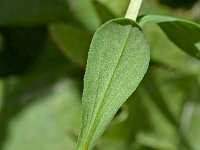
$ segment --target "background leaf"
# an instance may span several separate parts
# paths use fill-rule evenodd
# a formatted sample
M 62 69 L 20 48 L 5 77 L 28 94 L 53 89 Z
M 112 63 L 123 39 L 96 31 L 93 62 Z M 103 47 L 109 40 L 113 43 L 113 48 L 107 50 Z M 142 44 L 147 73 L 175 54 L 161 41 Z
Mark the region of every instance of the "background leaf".
M 125 15 L 126 11 L 128 7 L 130 0 L 122 0 L 124 1 L 118 0 L 94 0 L 101 4 L 107 7 L 109 11 L 110 10 L 115 16 L 120 17 L 126 16 Z
M 189 54 L 197 58 L 200 58 L 200 25 L 196 23 L 191 22 L 186 20 L 173 18 L 169 17 L 162 16 L 148 15 L 150 16 L 145 16 L 139 21 L 142 26 L 149 24 L 156 23 L 158 23 L 161 28 L 172 42 L 173 42 L 183 50 Z
M 172 42 L 168 40 L 168 38 L 160 28 L 156 25 L 151 25 L 149 26 L 145 26 L 143 29 L 146 34 L 147 37 L 150 45 L 151 53 L 151 62 L 153 66 L 153 64 L 157 67 L 162 67 L 168 70 L 170 70 L 177 73 L 180 72 L 186 75 L 186 74 L 190 75 L 188 74 L 199 74 L 200 65 L 200 61 L 197 59 L 193 57 L 192 57 L 183 51 L 173 43 Z M 158 39 L 160 40 L 155 40 Z
M 52 38 L 55 43 L 62 52 L 73 62 L 79 66 L 83 68 L 85 68 L 89 46 L 92 38 L 92 34 L 79 27 L 76 27 L 76 26 L 64 23 L 59 23 L 55 24 L 51 24 L 49 27 L 49 31 Z
M 0 94 L 1 99 L 0 122 L 0 149 L 13 149 L 13 147 L 20 149 L 37 149 L 41 146 L 48 149 L 50 147 L 56 149 L 56 147 L 67 149 L 71 149 L 70 144 L 74 149 L 78 132 L 78 127 L 79 121 L 81 100 L 80 97 L 81 93 L 80 86 L 77 81 L 82 79 L 83 73 L 68 62 L 66 60 L 53 45 L 48 39 L 41 54 L 41 56 L 31 68 L 28 72 L 22 74 L 17 76 L 13 76 L 5 78 L 1 78 L 3 89 Z M 22 133 L 24 129 L 28 130 L 23 134 L 19 133 L 15 134 L 18 130 Z M 75 119 L 71 118 L 71 113 L 75 115 Z M 45 130 L 46 134 L 42 134 L 41 130 Z M 45 117 L 40 120 L 42 113 Z M 26 143 L 19 141 L 25 141 L 22 139 L 27 139 Z M 52 95 L 49 98 L 49 90 Z M 39 140 L 38 136 L 43 138 Z M 11 126 L 14 122 L 15 126 Z M 14 128 L 18 125 L 18 129 Z M 54 142 L 50 141 L 54 138 Z M 48 145 L 52 142 L 52 146 Z M 41 114 L 38 116 L 39 111 Z M 49 126 L 46 129 L 45 126 Z M 71 133 L 71 128 L 73 128 Z
M 70 3 L 72 8 L 72 11 L 74 15 L 77 19 L 88 31 L 93 32 L 100 26 L 100 21 L 96 11 L 93 5 L 93 0 L 83 0 L 85 1 L 81 0 L 69 0 Z
M 116 16 L 106 7 L 107 6 L 98 1 L 94 1 L 94 4 L 96 9 L 98 13 L 102 23 L 104 23 L 114 18 L 116 18 Z
M 11 120 L 8 127 L 9 131 L 5 145 L 3 148 L 5 150 L 10 150 L 14 149 L 19 150 L 32 150 L 34 149 L 53 150 L 57 149 L 62 150 L 68 149 L 75 150 L 77 134 L 78 134 L 78 130 L 80 111 L 80 94 L 74 84 L 74 82 L 69 79 L 63 80 L 48 89 L 48 92 L 41 91 L 40 95 L 39 95 L 32 99 L 32 104 L 19 113 L 20 115 Z
M 67 1 L 61 0 L 28 0 L 30 1 L 24 0 L 17 0 L 19 1 L 11 0 L 1 0 L 0 3 L 0 26 L 29 26 L 45 24 L 52 21 L 65 20 L 69 19 L 67 18 L 72 18 L 72 16 L 70 13 L 68 6 Z

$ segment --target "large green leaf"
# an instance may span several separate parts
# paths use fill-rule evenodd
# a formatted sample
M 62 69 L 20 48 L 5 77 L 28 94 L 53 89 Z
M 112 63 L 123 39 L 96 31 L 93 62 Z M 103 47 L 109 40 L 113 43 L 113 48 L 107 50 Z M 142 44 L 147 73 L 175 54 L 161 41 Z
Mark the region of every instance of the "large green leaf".
M 67 1 L 61 0 L 16 0 L 1 0 L 0 3 L 0 26 L 29 26 L 47 23 L 47 22 L 69 18 L 71 18 L 71 15 L 70 15 L 68 6 Z
M 92 38 L 92 35 L 88 32 L 82 29 L 69 24 L 63 23 L 58 23 L 54 24 L 51 24 L 49 28 L 49 31 L 51 36 L 53 40 L 61 51 L 73 62 L 80 66 L 80 67 L 85 68 L 89 46 Z
M 105 130 L 107 126 L 119 108 L 132 93 L 136 88 L 142 79 L 147 70 L 149 62 L 150 57 L 149 48 L 146 40 L 142 30 L 135 22 L 128 19 L 116 19 L 108 22 L 99 28 L 96 32 L 94 36 L 90 47 L 86 70 L 84 81 L 84 88 L 82 100 L 83 100 L 82 112 L 82 122 L 81 133 L 79 138 L 78 147 L 80 149 L 92 149 L 94 145 L 99 138 Z
M 199 59 L 200 59 L 200 25 L 196 23 L 189 21 L 181 19 L 170 17 L 164 16 L 148 15 L 141 18 L 140 17 L 139 23 L 142 27 L 143 26 L 150 24 L 158 23 L 161 28 L 172 42 L 174 42 L 176 45 L 189 54 Z

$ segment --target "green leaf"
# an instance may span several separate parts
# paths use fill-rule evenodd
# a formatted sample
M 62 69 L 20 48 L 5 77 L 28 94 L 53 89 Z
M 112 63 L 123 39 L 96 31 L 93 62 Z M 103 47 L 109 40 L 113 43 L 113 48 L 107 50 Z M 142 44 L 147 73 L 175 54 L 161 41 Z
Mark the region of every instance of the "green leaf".
M 151 15 L 144 15 L 146 16 L 141 16 L 136 20 L 138 21 L 139 25 L 143 27 L 148 25 L 161 23 L 165 22 L 176 21 L 180 19 L 173 17 L 169 16 L 165 16 Z
M 164 137 L 163 136 L 158 134 L 145 132 L 142 132 L 138 134 L 137 135 L 134 143 L 132 143 L 132 149 L 135 150 L 177 150 L 177 146 L 176 148 L 172 143 L 171 144 L 168 138 Z M 159 143 L 158 141 L 159 139 Z
M 185 125 L 186 130 L 186 134 L 187 138 L 191 144 L 193 149 L 194 150 L 199 150 L 200 146 L 199 142 L 200 134 L 200 128 L 199 130 L 200 122 L 200 102 L 193 102 L 189 101 L 191 102 L 185 103 L 184 112 L 183 116 L 184 115 L 186 115 L 186 114 L 188 115 L 183 118 L 188 120 L 184 121 L 188 124 Z M 200 95 L 195 99 L 198 99 L 199 101 Z
M 122 0 L 124 1 L 120 0 L 94 0 L 97 1 L 99 3 L 103 4 L 107 9 L 108 7 L 108 11 L 109 10 L 116 16 L 121 17 L 125 16 L 126 11 L 129 4 L 130 0 Z
M 90 47 L 86 70 L 84 81 L 84 87 L 82 101 L 83 99 L 82 110 L 82 123 L 81 132 L 78 143 L 78 149 L 92 149 L 94 145 L 99 138 L 105 130 L 111 120 L 117 111 L 120 107 L 125 101 L 134 91 L 141 81 L 148 68 L 150 54 L 148 45 L 143 32 L 139 26 L 133 21 L 128 19 L 116 19 L 110 21 L 106 23 L 97 30 L 94 36 Z
M 22 110 L 9 122 L 8 127 L 9 131 L 3 147 L 4 150 L 34 150 L 38 149 L 47 150 L 67 150 L 65 149 L 75 150 L 76 144 L 76 140 L 78 133 L 79 120 L 81 112 L 80 111 L 80 93 L 77 86 L 75 81 L 71 80 L 69 77 L 60 81 L 48 88 L 48 92 L 42 89 L 39 94 L 33 93 L 30 95 L 25 95 L 20 98 L 21 103 L 26 99 L 30 99 L 32 95 L 32 103 L 26 107 Z
M 90 31 L 95 31 L 100 25 L 100 21 L 98 17 L 97 13 L 94 7 L 92 2 L 94 1 L 92 0 L 69 0 L 72 5 L 72 10 L 76 18 L 81 22 L 84 27 Z
M 47 23 L 51 21 L 67 19 L 68 18 L 72 18 L 70 14 L 68 6 L 67 1 L 59 0 L 28 0 L 30 1 L 24 0 L 16 0 L 18 1 L 12 0 L 1 0 L 0 3 L 0 26 L 30 26 L 42 24 Z
M 98 1 L 94 1 L 94 4 L 96 8 L 100 18 L 102 22 L 103 23 L 104 23 L 114 18 L 116 18 L 116 17 L 105 5 Z
M 151 85 L 151 79 L 152 77 L 148 74 L 153 71 L 150 68 L 148 72 L 145 76 L 141 84 L 128 100 L 126 102 L 123 108 L 128 111 L 128 118 L 121 123 L 117 124 L 111 124 L 106 132 L 103 137 L 101 141 L 97 146 L 97 148 L 108 150 L 112 149 L 121 150 L 127 150 L 131 149 L 135 150 L 139 150 L 138 148 L 142 146 L 140 150 L 144 150 L 143 146 L 148 147 L 148 149 L 157 150 L 157 149 L 168 150 L 177 149 L 171 147 L 176 147 L 178 142 L 178 136 L 174 130 L 174 128 L 166 118 L 161 109 L 155 105 L 154 100 L 150 97 L 149 93 L 146 92 L 144 88 Z M 143 81 L 148 79 L 149 83 Z M 159 138 L 160 142 L 156 142 Z M 145 133 L 145 136 L 140 136 L 142 135 Z
M 200 59 L 200 46 L 199 48 L 200 40 L 200 25 L 195 24 L 191 22 L 180 21 L 176 21 L 174 22 L 170 22 L 166 24 L 164 23 L 159 24 L 159 25 L 166 34 L 171 41 L 172 41 L 178 46 L 186 52 L 191 55 L 199 59 Z M 178 33 L 178 37 L 177 35 Z M 174 32 L 175 31 L 177 32 Z
M 200 66 L 200 61 L 197 59 L 193 57 L 192 57 L 183 51 L 173 43 L 170 41 L 168 39 L 165 35 L 163 31 L 157 25 L 153 25 L 151 26 L 147 26 L 144 28 L 144 32 L 145 32 L 148 39 L 149 44 L 151 48 L 151 60 L 154 65 L 155 66 L 160 68 L 161 66 L 166 69 L 172 69 L 185 74 L 199 74 Z
M 92 38 L 92 34 L 82 29 L 69 24 L 63 23 L 54 23 L 49 26 L 49 31 L 51 36 L 53 40 L 56 44 L 59 49 L 73 62 L 79 66 L 83 68 L 85 68 L 89 46 Z
M 189 54 L 199 59 L 200 59 L 200 25 L 196 23 L 189 21 L 181 19 L 170 17 L 164 16 L 148 15 L 139 19 L 139 23 L 142 27 L 143 26 L 150 24 L 158 23 L 161 28 L 172 42 L 174 42 L 176 45 Z
M 193 150 L 198 150 L 200 147 L 199 139 L 200 137 L 200 131 L 199 127 L 200 123 L 200 99 L 200 95 L 199 90 L 200 92 L 200 87 L 199 76 L 192 76 L 188 77 L 183 77 L 175 81 L 176 83 L 178 80 L 179 87 L 180 85 L 185 92 L 186 97 L 183 105 L 180 119 L 180 130 L 182 133 L 186 138 L 188 142 L 191 146 Z
M 152 99 L 154 103 L 160 110 L 165 116 L 168 121 L 173 124 L 175 128 L 178 128 L 178 123 L 179 123 L 175 116 L 172 112 L 170 108 L 168 106 L 164 99 L 164 98 L 161 93 L 159 87 L 162 87 L 160 86 L 162 85 L 158 86 L 156 82 L 155 77 L 157 77 L 155 73 L 152 71 L 148 73 L 150 80 L 144 80 L 145 84 L 145 87 L 144 87 L 146 91 Z
M 125 150 L 130 149 L 131 144 L 133 140 L 139 131 L 145 131 L 150 129 L 151 127 L 150 117 L 151 115 L 146 111 L 147 109 L 144 104 L 144 102 L 147 99 L 143 100 L 138 91 L 140 91 L 141 86 L 137 88 L 137 89 L 129 98 L 124 105 L 120 108 L 121 111 L 119 115 L 126 115 L 126 118 L 120 122 L 115 123 L 116 117 L 114 119 L 108 129 L 103 136 L 100 142 L 97 146 L 97 148 L 101 148 L 103 150 L 108 150 L 112 149 L 117 150 Z M 142 94 L 145 95 L 144 91 Z M 120 131 L 124 130 L 123 131 L 123 132 Z

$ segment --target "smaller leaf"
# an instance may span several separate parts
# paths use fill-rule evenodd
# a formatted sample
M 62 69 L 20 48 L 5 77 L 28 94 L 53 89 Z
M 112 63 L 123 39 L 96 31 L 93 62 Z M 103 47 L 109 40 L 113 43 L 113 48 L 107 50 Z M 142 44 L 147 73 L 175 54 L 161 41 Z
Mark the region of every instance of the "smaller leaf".
M 98 1 L 94 1 L 94 4 L 96 8 L 100 18 L 102 22 L 103 23 L 108 22 L 106 21 L 110 20 L 114 18 L 116 18 L 116 16 L 111 12 L 112 11 L 108 9 L 105 5 Z
M 168 39 L 167 37 L 160 27 L 156 25 L 151 25 L 153 26 L 147 26 L 144 28 L 144 32 L 145 32 L 149 42 L 149 44 L 151 48 L 151 62 L 155 64 L 152 66 L 159 65 L 161 67 L 163 67 L 168 70 L 169 69 L 177 70 L 179 72 L 186 74 L 199 74 L 200 66 L 200 61 L 194 57 L 192 57 L 183 51 Z
M 130 2 L 130 0 L 94 0 L 102 4 L 112 12 L 115 16 L 122 17 L 125 15 L 127 8 Z
M 145 26 L 151 24 L 158 24 L 172 42 L 174 42 L 176 45 L 189 54 L 199 59 L 200 59 L 200 25 L 198 24 L 187 20 L 181 19 L 165 16 L 148 15 L 141 18 L 139 18 L 139 23 L 141 26 Z
M 138 17 L 137 22 L 138 20 L 139 25 L 143 27 L 148 25 L 161 23 L 163 22 L 167 22 L 179 20 L 177 18 L 168 16 L 151 15 L 144 15 L 146 16 L 142 16 Z
M 98 17 L 97 13 L 94 7 L 92 1 L 94 0 L 69 0 L 70 3 L 72 7 L 72 11 L 74 14 L 74 15 L 84 27 L 88 30 L 93 32 L 94 31 L 100 26 L 100 21 Z
M 126 100 L 135 90 L 141 81 L 143 77 L 147 70 L 149 62 L 150 56 L 149 47 L 143 32 L 139 26 L 133 21 L 128 19 L 115 19 L 110 21 L 106 23 L 98 29 L 94 35 L 90 48 L 88 58 L 85 76 L 84 79 L 84 87 L 82 101 L 83 99 L 82 110 L 82 124 L 81 131 L 78 143 L 78 149 L 85 150 L 89 150 L 93 148 L 96 142 L 104 132 L 111 120 L 117 111 Z
M 76 27 L 73 25 L 68 24 L 64 23 L 58 23 L 54 24 L 51 24 L 49 27 L 49 31 L 52 38 L 60 50 L 73 62 L 79 66 L 83 68 L 85 68 L 87 56 L 88 51 L 91 39 L 92 39 L 92 35 L 88 32 L 83 30 L 83 29 Z

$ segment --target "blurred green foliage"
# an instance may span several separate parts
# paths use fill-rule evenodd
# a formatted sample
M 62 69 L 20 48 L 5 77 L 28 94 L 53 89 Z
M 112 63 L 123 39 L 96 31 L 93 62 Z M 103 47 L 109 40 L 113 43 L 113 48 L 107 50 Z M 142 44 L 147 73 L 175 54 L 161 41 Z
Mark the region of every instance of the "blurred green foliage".
M 87 52 L 93 32 L 105 21 L 115 16 L 120 17 L 124 16 L 129 0 L 100 0 L 94 3 L 90 0 L 0 0 L 0 150 L 36 150 L 40 149 L 45 150 L 75 150 L 80 124 L 82 83 L 87 55 Z M 137 90 L 121 108 L 115 117 L 104 135 L 95 148 L 98 150 L 200 150 L 200 76 L 200 61 L 188 55 L 171 43 L 158 26 L 152 25 L 144 28 L 144 30 L 150 43 L 151 53 L 151 61 L 149 70 L 141 84 Z M 198 20 L 199 16 L 196 8 L 200 8 L 199 3 L 194 1 L 168 1 L 144 0 L 140 14 L 161 14 L 170 15 Z M 189 4 L 188 10 L 179 8 Z M 108 11 L 115 15 L 105 16 Z M 172 5 L 177 8 L 167 7 Z

